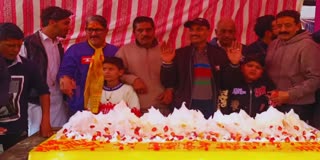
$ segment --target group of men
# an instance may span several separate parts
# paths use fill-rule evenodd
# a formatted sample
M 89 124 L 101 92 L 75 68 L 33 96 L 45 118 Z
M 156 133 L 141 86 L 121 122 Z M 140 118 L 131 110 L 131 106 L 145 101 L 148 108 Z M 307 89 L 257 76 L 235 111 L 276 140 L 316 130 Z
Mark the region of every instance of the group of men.
M 48 7 L 41 12 L 41 29 L 35 33 L 25 38 L 22 31 L 15 24 L 9 23 L 0 24 L 0 51 L 1 83 L 6 84 L 10 83 L 10 88 L 1 88 L 0 129 L 0 141 L 6 149 L 27 136 L 26 132 L 29 127 L 29 136 L 39 130 L 41 135 L 47 137 L 53 134 L 51 127 L 61 127 L 75 112 L 87 109 L 95 113 L 97 102 L 100 98 L 96 93 L 102 89 L 103 79 L 99 76 L 103 59 L 108 57 L 115 56 L 122 59 L 126 68 L 126 72 L 122 77 L 123 82 L 132 85 L 139 97 L 141 113 L 146 113 L 151 106 L 157 108 L 165 117 L 172 112 L 174 108 L 180 108 L 184 101 L 187 108 L 201 111 L 205 118 L 209 118 L 217 109 L 217 97 L 221 89 L 225 88 L 235 80 L 234 76 L 239 74 L 239 66 L 244 57 L 249 54 L 263 54 L 266 64 L 265 69 L 277 88 L 271 94 L 270 99 L 281 112 L 288 112 L 291 108 L 304 120 L 311 122 L 313 110 L 315 105 L 315 93 L 320 85 L 320 65 L 317 61 L 317 55 L 320 49 L 308 32 L 301 29 L 300 14 L 292 10 L 281 11 L 276 17 L 269 15 L 258 18 L 255 30 L 259 39 L 248 47 L 240 43 L 235 39 L 236 25 L 232 19 L 223 19 L 219 21 L 215 31 L 217 36 L 209 43 L 211 25 L 205 18 L 198 18 L 187 21 L 184 25 L 189 31 L 191 45 L 174 50 L 168 42 L 158 43 L 155 34 L 156 27 L 152 18 L 143 16 L 136 17 L 133 23 L 133 34 L 136 40 L 119 48 L 105 42 L 108 31 L 107 22 L 104 17 L 97 15 L 89 16 L 86 20 L 85 32 L 87 40 L 73 45 L 64 52 L 59 38 L 65 38 L 71 26 L 70 11 L 57 7 Z M 4 96 L 8 96 L 9 103 Z

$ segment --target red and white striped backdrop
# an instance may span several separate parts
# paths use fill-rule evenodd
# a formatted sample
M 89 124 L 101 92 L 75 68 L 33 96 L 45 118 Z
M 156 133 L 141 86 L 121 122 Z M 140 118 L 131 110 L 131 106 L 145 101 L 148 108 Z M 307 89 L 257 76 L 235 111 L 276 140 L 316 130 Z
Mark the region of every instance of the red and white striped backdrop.
M 0 0 L 0 22 L 13 22 L 22 28 L 27 36 L 40 28 L 40 10 L 48 6 L 53 5 L 71 10 L 74 14 L 72 24 L 73 28 L 64 42 L 65 46 L 69 46 L 74 43 L 85 40 L 85 19 L 88 15 L 99 14 L 104 16 L 108 21 L 110 30 L 106 41 L 118 46 L 131 42 L 134 38 L 132 35 L 132 22 L 135 17 L 140 15 L 149 16 L 155 20 L 156 26 L 156 34 L 159 40 L 171 40 L 177 48 L 189 44 L 187 30 L 183 27 L 183 23 L 190 19 L 201 17 L 208 19 L 212 27 L 212 33 L 211 37 L 214 37 L 214 28 L 221 17 L 230 17 L 235 20 L 237 27 L 237 37 L 243 43 L 247 44 L 253 42 L 256 38 L 253 29 L 254 24 L 257 17 L 267 14 L 276 14 L 280 11 L 286 9 L 292 9 L 300 11 L 304 0 Z

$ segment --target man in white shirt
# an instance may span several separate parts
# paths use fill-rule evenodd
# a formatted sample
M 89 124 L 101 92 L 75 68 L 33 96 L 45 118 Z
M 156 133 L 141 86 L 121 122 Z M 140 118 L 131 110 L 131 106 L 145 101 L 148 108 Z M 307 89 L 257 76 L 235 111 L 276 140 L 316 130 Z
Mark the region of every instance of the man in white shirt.
M 24 43 L 21 49 L 20 54 L 25 57 L 35 62 L 39 67 L 41 72 L 41 76 L 45 79 L 49 87 L 50 93 L 51 105 L 50 109 L 50 113 L 51 121 L 50 119 L 51 126 L 56 127 L 61 127 L 65 122 L 66 124 L 68 118 L 65 104 L 63 98 L 63 94 L 61 93 L 59 84 L 56 77 L 64 52 L 64 51 L 58 37 L 65 38 L 67 34 L 70 29 L 70 23 L 71 21 L 70 16 L 73 14 L 69 11 L 56 6 L 52 6 L 44 9 L 41 14 L 41 20 L 42 28 L 35 33 L 25 38 Z M 29 103 L 29 107 L 28 111 L 29 115 L 28 120 L 29 118 L 29 135 L 31 135 L 39 130 L 40 123 L 41 119 L 41 109 L 39 105 L 38 98 L 38 94 L 35 92 L 31 92 Z

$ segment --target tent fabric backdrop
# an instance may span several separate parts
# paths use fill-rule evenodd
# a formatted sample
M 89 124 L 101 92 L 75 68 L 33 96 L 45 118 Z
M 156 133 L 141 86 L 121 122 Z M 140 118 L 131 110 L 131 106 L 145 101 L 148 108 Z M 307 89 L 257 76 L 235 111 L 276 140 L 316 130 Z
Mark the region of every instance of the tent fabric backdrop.
M 198 17 L 203 17 L 209 20 L 211 27 L 211 38 L 215 36 L 214 29 L 218 21 L 223 17 L 230 17 L 235 20 L 237 29 L 237 36 L 238 40 L 245 44 L 249 44 L 257 39 L 253 30 L 256 18 L 266 14 L 270 14 L 274 15 L 285 9 L 291 9 L 300 11 L 303 4 L 303 0 L 0 0 L 0 22 L 11 22 L 15 23 L 28 35 L 33 33 L 40 28 L 40 13 L 42 9 L 48 6 L 58 6 L 69 10 L 73 12 L 72 21 L 72 28 L 67 37 L 63 42 L 65 47 L 69 47 L 71 44 L 85 40 L 85 20 L 87 16 L 95 14 L 103 15 L 108 20 L 109 32 L 106 41 L 118 46 L 128 43 L 134 40 L 132 33 L 132 22 L 136 16 L 148 16 L 154 19 L 156 27 L 156 35 L 159 41 L 168 40 L 177 48 L 189 44 L 188 37 L 188 30 L 183 27 L 185 21 Z

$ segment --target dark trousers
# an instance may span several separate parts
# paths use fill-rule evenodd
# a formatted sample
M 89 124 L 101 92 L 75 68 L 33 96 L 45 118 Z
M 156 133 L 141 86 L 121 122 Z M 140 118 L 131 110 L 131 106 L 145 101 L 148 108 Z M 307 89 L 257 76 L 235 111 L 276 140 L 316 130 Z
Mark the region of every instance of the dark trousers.
M 27 132 L 23 132 L 19 134 L 14 134 L 0 135 L 0 144 L 4 145 L 3 146 L 3 149 L 6 150 L 13 146 L 17 143 L 25 139 L 26 137 L 27 139 Z
M 313 108 L 314 104 L 297 105 L 289 104 L 285 104 L 287 105 L 284 105 L 276 107 L 278 110 L 284 113 L 286 113 L 290 111 L 292 108 L 296 114 L 298 114 L 300 119 L 308 123 L 310 123 L 312 121 L 313 115 Z
M 311 125 L 320 130 L 320 89 L 318 89 L 316 93 L 316 103 L 314 104 L 313 113 L 313 118 L 311 122 Z
M 216 112 L 216 106 L 213 102 L 212 100 L 197 100 L 193 99 L 191 105 L 190 109 L 198 110 L 201 111 L 201 112 L 207 120 L 210 116 L 214 115 L 213 114 L 215 110 Z

